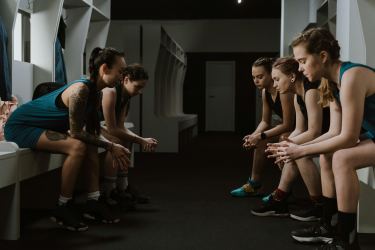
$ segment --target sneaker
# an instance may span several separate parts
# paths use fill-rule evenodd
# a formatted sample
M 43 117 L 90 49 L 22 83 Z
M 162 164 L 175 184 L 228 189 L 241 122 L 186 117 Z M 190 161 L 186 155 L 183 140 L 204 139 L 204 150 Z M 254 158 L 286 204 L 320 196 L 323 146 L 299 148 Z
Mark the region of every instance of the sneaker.
M 95 200 L 88 200 L 83 208 L 83 214 L 84 218 L 99 221 L 103 223 L 117 223 L 121 220 L 119 218 L 115 218 L 111 212 L 107 204 L 100 199 L 99 201 Z
M 290 217 L 296 220 L 306 222 L 318 221 L 322 216 L 323 212 L 323 208 L 321 204 L 313 204 L 313 205 L 304 210 L 296 211 L 290 214 Z
M 119 205 L 121 211 L 125 212 L 130 211 L 134 211 L 136 208 L 136 201 L 132 195 L 125 191 L 113 190 L 110 197 L 113 200 Z
M 263 203 L 265 203 L 269 202 L 272 196 L 272 193 L 263 197 L 261 198 L 263 199 L 261 199 Z
M 303 243 L 330 243 L 333 241 L 335 234 L 334 229 L 330 226 L 324 223 L 318 222 L 317 224 L 310 227 L 296 230 L 292 231 L 291 234 L 292 238 L 297 241 Z
M 81 218 L 77 212 L 73 207 L 71 201 L 68 201 L 68 203 L 64 205 L 59 205 L 54 209 L 50 218 L 51 220 L 66 229 L 72 231 L 76 231 L 78 232 L 85 231 L 89 228 L 88 227 L 85 223 L 82 222 Z
M 318 250 L 360 250 L 360 247 L 358 241 L 356 240 L 351 244 L 350 245 L 339 239 L 335 238 L 332 242 L 326 245 L 323 245 L 315 249 Z
M 248 197 L 257 196 L 259 195 L 258 191 L 260 187 L 258 188 L 254 188 L 250 183 L 246 183 L 246 184 L 239 188 L 233 190 L 229 193 L 234 197 Z
M 142 194 L 134 187 L 130 185 L 128 185 L 127 189 L 124 191 L 129 194 L 130 194 L 135 201 L 139 204 L 149 204 L 150 202 L 150 198 Z
M 251 210 L 251 213 L 256 216 L 264 216 L 262 217 L 268 216 L 283 217 L 287 217 L 289 216 L 289 212 L 288 205 L 286 201 L 278 201 L 274 200 L 272 196 L 271 196 L 269 200 L 258 208 Z

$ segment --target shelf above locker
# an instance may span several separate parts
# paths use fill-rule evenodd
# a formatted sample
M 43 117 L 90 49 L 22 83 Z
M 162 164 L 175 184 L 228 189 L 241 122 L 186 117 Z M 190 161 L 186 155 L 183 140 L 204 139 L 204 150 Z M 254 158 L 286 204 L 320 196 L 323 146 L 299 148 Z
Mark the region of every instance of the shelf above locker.
M 97 8 L 101 13 L 109 19 L 110 19 L 110 14 L 111 2 L 107 0 L 92 0 L 93 4 L 92 2 L 93 7 Z
M 100 10 L 96 7 L 94 6 L 92 6 L 92 12 L 91 21 L 95 22 L 98 21 L 107 21 L 109 20 L 109 16 L 106 15 Z
M 72 8 L 89 7 L 90 5 L 90 4 L 82 0 L 65 0 L 63 6 L 64 8 L 68 9 Z

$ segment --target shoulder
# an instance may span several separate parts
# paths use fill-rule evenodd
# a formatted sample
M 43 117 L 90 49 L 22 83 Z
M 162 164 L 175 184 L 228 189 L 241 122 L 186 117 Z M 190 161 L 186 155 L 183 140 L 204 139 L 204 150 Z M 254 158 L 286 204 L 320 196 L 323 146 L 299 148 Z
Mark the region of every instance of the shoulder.
M 290 93 L 285 93 L 279 94 L 278 92 L 278 94 L 280 97 L 281 102 L 290 102 L 294 100 L 294 95 L 296 94 Z
M 102 90 L 103 96 L 103 98 L 107 97 L 112 98 L 116 98 L 116 89 L 112 88 L 107 88 L 109 87 L 105 88 Z

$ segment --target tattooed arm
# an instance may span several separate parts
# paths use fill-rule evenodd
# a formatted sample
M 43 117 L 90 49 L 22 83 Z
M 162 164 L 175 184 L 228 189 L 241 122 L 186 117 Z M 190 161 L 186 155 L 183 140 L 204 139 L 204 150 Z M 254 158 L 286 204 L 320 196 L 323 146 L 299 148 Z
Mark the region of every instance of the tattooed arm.
M 107 150 L 111 148 L 111 143 L 103 140 L 95 136 L 90 134 L 83 130 L 84 124 L 84 117 L 83 115 L 85 111 L 87 105 L 91 105 L 87 103 L 89 94 L 89 90 L 87 86 L 81 85 L 76 88 L 71 94 L 69 98 L 69 111 L 70 133 L 71 137 L 78 139 L 90 144 L 107 149 Z
M 84 125 L 84 113 L 87 105 L 91 105 L 87 102 L 89 94 L 89 90 L 88 87 L 82 84 L 78 85 L 78 83 L 76 87 L 70 94 L 68 102 L 69 111 L 70 133 L 71 137 L 82 141 L 88 144 L 95 145 L 106 149 L 112 153 L 114 160 L 114 167 L 126 168 L 129 166 L 130 162 L 128 155 L 130 155 L 130 151 L 120 145 L 104 140 L 99 137 L 92 135 L 88 133 L 83 129 Z

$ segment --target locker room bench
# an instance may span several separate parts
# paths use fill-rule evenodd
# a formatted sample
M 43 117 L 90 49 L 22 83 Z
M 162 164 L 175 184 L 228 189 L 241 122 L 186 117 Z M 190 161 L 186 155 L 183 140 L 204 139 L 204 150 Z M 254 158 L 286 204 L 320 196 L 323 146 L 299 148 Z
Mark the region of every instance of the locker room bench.
M 53 170 L 60 168 L 65 158 L 65 155 L 32 150 L 28 148 L 20 148 L 13 142 L 0 141 L 0 215 L 0 239 L 13 240 L 19 239 L 20 235 L 20 210 L 21 206 L 20 201 L 20 186 L 21 182 L 30 178 L 35 177 Z M 125 123 L 126 127 L 129 129 L 134 127 L 132 123 Z M 105 152 L 105 149 L 98 148 L 99 153 Z M 134 158 L 132 155 L 132 162 Z

